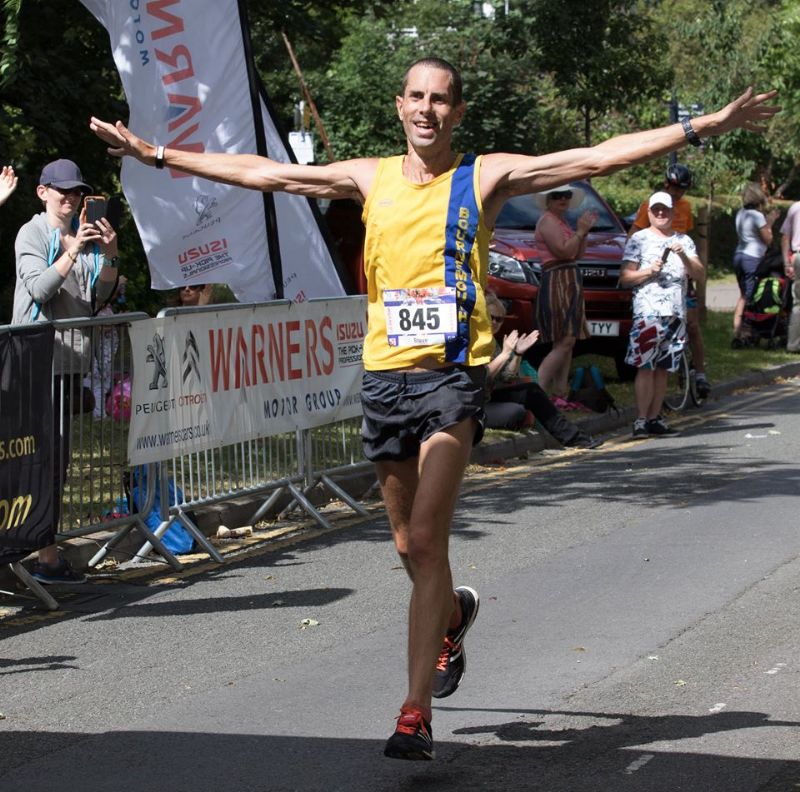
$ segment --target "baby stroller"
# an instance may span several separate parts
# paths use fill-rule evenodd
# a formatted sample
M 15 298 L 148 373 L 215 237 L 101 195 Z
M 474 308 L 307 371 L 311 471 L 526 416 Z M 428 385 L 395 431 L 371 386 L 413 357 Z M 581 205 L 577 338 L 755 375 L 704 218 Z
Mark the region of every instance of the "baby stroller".
M 781 254 L 777 251 L 768 251 L 758 268 L 756 285 L 752 295 L 745 307 L 742 318 L 741 333 L 742 346 L 757 347 L 762 339 L 766 339 L 767 349 L 773 349 L 786 344 L 790 312 L 791 284 L 784 274 Z

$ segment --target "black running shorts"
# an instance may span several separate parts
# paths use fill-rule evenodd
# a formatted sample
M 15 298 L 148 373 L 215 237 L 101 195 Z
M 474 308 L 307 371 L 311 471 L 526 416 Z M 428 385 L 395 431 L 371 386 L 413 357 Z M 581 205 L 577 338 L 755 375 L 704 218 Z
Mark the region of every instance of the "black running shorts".
M 435 433 L 455 425 L 472 416 L 477 422 L 474 444 L 478 443 L 483 436 L 486 366 L 463 367 L 452 366 L 445 368 L 423 372 L 381 371 L 365 371 L 362 383 L 361 401 L 363 412 L 363 443 L 366 457 L 373 461 L 400 461 L 418 456 L 421 444 Z

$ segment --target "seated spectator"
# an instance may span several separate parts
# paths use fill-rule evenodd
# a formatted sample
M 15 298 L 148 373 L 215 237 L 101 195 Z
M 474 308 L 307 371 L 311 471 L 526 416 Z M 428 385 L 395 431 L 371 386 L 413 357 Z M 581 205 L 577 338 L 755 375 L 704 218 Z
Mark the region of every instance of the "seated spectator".
M 545 391 L 536 383 L 519 377 L 519 369 L 522 356 L 538 340 L 538 331 L 521 335 L 515 330 L 504 337 L 502 345 L 495 341 L 495 352 L 488 368 L 489 396 L 485 407 L 487 428 L 518 430 L 532 425 L 534 418 L 560 443 L 566 447 L 595 448 L 602 444 L 601 440 L 592 437 L 566 418 L 552 403 Z M 496 295 L 487 292 L 486 301 L 494 333 L 499 332 L 506 315 L 505 307 Z
M 211 304 L 213 295 L 213 284 L 185 284 L 179 291 L 178 295 L 181 306 L 185 307 L 194 306 L 202 306 Z

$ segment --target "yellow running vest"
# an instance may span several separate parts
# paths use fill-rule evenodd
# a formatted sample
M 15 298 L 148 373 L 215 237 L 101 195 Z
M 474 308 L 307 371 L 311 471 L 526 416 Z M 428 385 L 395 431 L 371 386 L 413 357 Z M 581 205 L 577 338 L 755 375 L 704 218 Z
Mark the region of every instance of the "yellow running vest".
M 382 159 L 364 206 L 362 219 L 366 227 L 364 258 L 368 289 L 368 331 L 363 354 L 365 370 L 387 370 L 424 365 L 442 367 L 452 364 L 483 365 L 490 361 L 494 345 L 484 294 L 487 272 L 490 231 L 484 224 L 479 186 L 480 157 L 460 154 L 449 171 L 424 184 L 413 183 L 402 175 L 403 156 Z M 398 345 L 397 336 L 388 335 L 384 295 L 385 290 L 421 290 L 448 287 L 456 291 L 457 332 L 444 342 L 422 345 Z

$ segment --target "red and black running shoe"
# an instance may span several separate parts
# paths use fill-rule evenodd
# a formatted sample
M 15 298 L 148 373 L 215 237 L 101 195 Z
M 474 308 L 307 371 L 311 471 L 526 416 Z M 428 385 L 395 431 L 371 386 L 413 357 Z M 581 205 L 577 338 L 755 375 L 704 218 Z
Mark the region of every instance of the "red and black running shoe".
M 444 698 L 453 694 L 457 689 L 465 673 L 466 667 L 466 658 L 463 642 L 467 632 L 474 622 L 479 608 L 479 597 L 475 590 L 466 586 L 455 588 L 455 593 L 459 596 L 462 614 L 462 619 L 458 628 L 450 632 L 445 636 L 443 648 L 439 656 L 434 674 L 432 694 L 433 698 Z
M 407 707 L 402 707 L 395 731 L 387 741 L 384 751 L 386 757 L 409 760 L 432 760 L 435 756 L 433 748 L 431 724 L 418 709 Z

